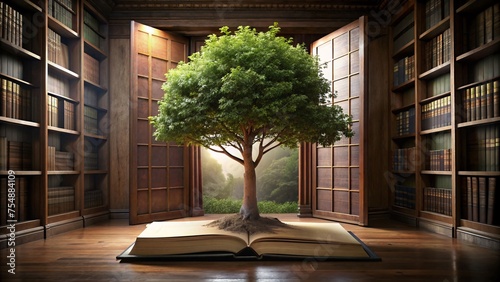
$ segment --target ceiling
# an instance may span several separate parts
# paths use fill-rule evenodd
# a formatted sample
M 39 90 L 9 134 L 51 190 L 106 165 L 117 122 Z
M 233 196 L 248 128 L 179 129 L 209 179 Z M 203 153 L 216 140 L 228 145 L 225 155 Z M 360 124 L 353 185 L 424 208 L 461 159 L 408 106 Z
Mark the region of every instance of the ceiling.
M 267 0 L 152 0 L 106 0 L 97 2 L 99 6 L 107 5 L 110 21 L 115 24 L 128 24 L 132 20 L 161 29 L 172 31 L 188 36 L 204 36 L 217 32 L 221 26 L 228 26 L 233 28 L 242 25 L 247 25 L 260 29 L 266 29 L 276 21 L 282 29 L 281 35 L 302 35 L 318 37 L 329 33 L 349 23 L 363 15 L 367 15 L 378 10 L 383 0 Z

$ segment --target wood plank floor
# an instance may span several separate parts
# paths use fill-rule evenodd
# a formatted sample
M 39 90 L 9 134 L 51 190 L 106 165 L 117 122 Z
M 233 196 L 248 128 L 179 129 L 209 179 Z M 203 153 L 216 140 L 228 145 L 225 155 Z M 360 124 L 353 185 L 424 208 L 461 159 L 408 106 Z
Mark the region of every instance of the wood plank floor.
M 136 236 L 144 230 L 144 225 L 129 226 L 127 220 L 115 219 L 41 240 L 16 246 L 16 275 L 9 274 L 6 262 L 8 249 L 0 250 L 1 272 L 1 281 L 187 281 L 375 281 L 437 281 L 441 282 L 462 281 L 500 281 L 500 256 L 499 252 L 461 242 L 454 239 L 416 229 L 391 220 L 377 220 L 372 227 L 362 227 L 343 223 L 345 229 L 353 232 L 383 260 L 379 262 L 319 261 L 275 261 L 229 262 L 205 261 L 121 263 L 114 258 L 133 242 Z M 279 215 L 281 220 L 310 221 L 321 221 L 317 219 L 300 219 L 293 215 Z M 187 220 L 216 218 L 212 215 L 201 218 L 192 218 Z

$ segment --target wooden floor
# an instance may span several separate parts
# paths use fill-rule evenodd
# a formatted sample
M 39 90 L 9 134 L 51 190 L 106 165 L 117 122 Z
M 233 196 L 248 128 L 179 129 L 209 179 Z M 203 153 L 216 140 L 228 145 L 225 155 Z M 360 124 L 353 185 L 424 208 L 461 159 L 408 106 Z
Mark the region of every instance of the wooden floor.
M 114 258 L 133 242 L 136 236 L 144 230 L 144 225 L 129 226 L 127 220 L 119 220 L 115 219 L 41 240 L 17 246 L 15 250 L 16 258 L 16 275 L 9 274 L 6 262 L 8 249 L 0 250 L 1 281 L 190 281 L 375 281 L 437 281 L 441 282 L 464 281 L 500 281 L 500 254 L 495 251 L 472 245 L 439 235 L 419 230 L 391 220 L 377 220 L 372 227 L 362 227 L 343 223 L 345 230 L 351 231 L 367 244 L 383 260 L 379 262 L 360 262 L 338 261 L 327 262 L 311 261 L 286 261 L 224 262 L 210 261 L 121 263 Z M 280 215 L 281 220 L 320 221 L 316 219 L 299 219 L 294 215 Z M 215 216 L 206 216 L 198 219 L 211 219 Z

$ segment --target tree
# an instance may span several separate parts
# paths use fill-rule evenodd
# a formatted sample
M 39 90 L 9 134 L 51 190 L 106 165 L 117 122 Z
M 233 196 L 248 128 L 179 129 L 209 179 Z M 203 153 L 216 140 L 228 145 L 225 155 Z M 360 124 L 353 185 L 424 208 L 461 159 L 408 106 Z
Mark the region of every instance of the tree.
M 340 107 L 326 104 L 331 98 L 330 83 L 322 76 L 318 58 L 310 56 L 303 45 L 293 46 L 292 40 L 277 35 L 280 29 L 276 23 L 266 32 L 258 32 L 253 28 L 240 26 L 236 31 L 231 32 L 228 27 L 222 27 L 220 36 L 213 34 L 208 37 L 200 52 L 192 54 L 189 62 L 183 62 L 166 74 L 167 79 L 162 88 L 166 94 L 159 104 L 159 114 L 149 119 L 155 128 L 154 137 L 159 140 L 201 145 L 215 151 L 226 154 L 232 159 L 244 166 L 244 192 L 240 215 L 243 220 L 260 218 L 257 203 L 255 170 L 264 154 L 279 146 L 294 148 L 301 142 L 314 142 L 326 146 L 338 141 L 342 135 L 352 136 L 349 126 L 351 122 L 350 116 L 343 113 Z M 238 154 L 232 153 L 231 147 L 237 150 Z M 255 153 L 253 147 L 256 143 Z

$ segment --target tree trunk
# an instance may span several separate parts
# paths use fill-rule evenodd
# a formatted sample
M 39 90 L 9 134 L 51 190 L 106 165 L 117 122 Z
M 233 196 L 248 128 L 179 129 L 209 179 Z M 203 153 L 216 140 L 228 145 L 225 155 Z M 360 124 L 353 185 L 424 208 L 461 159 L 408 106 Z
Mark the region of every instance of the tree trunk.
M 240 209 L 240 214 L 244 220 L 249 219 L 254 220 L 260 218 L 257 202 L 256 183 L 256 178 L 255 165 L 253 161 L 252 154 L 252 145 L 248 146 L 245 146 L 243 153 L 244 167 L 244 189 L 242 205 Z

